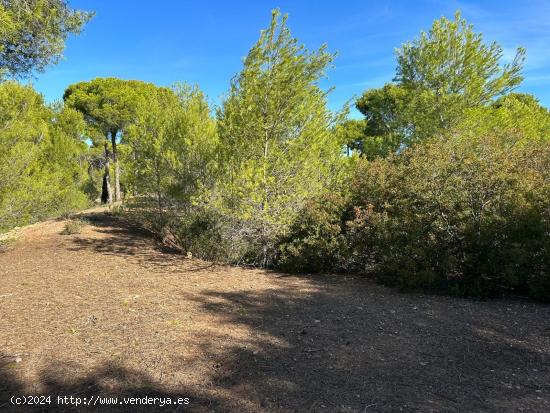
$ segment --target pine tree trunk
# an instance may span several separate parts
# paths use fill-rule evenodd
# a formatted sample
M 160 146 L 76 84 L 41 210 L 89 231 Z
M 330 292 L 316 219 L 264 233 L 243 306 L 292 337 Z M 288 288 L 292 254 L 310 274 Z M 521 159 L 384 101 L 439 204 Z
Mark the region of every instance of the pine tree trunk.
M 115 201 L 121 201 L 122 199 L 121 191 L 120 186 L 120 169 L 119 165 L 118 160 L 115 160 L 115 188 Z
M 112 204 L 112 193 L 110 183 L 110 174 L 109 170 L 110 164 L 110 157 L 107 143 L 105 143 L 105 167 L 102 186 L 101 202 L 104 204 Z
M 118 155 L 116 139 L 117 133 L 118 131 L 115 130 L 111 132 L 111 138 L 113 151 L 114 173 L 114 198 L 115 202 L 121 201 L 120 178 L 120 170 L 118 160 Z

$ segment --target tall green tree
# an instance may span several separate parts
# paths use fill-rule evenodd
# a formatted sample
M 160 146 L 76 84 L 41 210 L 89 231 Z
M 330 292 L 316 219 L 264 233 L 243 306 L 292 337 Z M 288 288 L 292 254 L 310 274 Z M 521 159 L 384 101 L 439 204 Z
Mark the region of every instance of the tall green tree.
M 211 173 L 214 162 L 214 154 L 217 149 L 217 139 L 215 121 L 211 115 L 209 107 L 203 94 L 198 88 L 182 84 L 173 89 L 159 88 L 150 90 L 145 101 L 139 109 L 135 120 L 125 133 L 125 140 L 127 147 L 125 161 L 129 168 L 127 180 L 131 185 L 134 192 L 143 196 L 155 195 L 159 214 L 163 214 L 168 206 L 177 202 L 177 207 L 187 207 L 198 193 L 200 187 L 208 186 L 212 181 Z
M 172 196 L 188 204 L 194 201 L 200 192 L 212 188 L 220 169 L 218 164 L 219 144 L 219 138 L 217 132 L 217 125 L 206 97 L 198 87 L 185 84 L 179 84 L 174 87 L 174 91 L 178 97 L 180 109 L 178 115 L 174 117 L 171 131 L 172 137 L 170 148 L 172 154 L 171 163 L 171 170 L 175 177 L 175 181 L 171 191 Z
M 163 201 L 165 193 L 164 189 L 171 184 L 173 177 L 170 172 L 170 165 L 171 155 L 169 147 L 172 136 L 171 132 L 173 119 L 177 116 L 180 108 L 177 97 L 172 90 L 164 88 L 150 89 L 143 106 L 137 108 L 135 121 L 127 128 L 126 139 L 130 149 L 127 163 L 132 166 L 129 179 L 132 183 L 135 191 L 141 194 L 155 194 L 159 213 L 163 212 Z
M 367 90 L 356 102 L 356 108 L 363 114 L 366 125 L 363 131 L 363 136 L 357 140 L 359 153 L 369 159 L 373 159 L 377 157 L 384 157 L 396 151 L 403 143 L 404 137 L 408 135 L 411 128 L 413 114 L 407 105 L 408 93 L 403 87 L 395 84 L 386 84 L 383 88 Z
M 0 86 L 0 165 L 0 230 L 28 223 L 85 206 L 86 198 L 82 190 L 84 184 L 86 167 L 83 162 L 87 147 L 81 139 L 84 123 L 81 115 L 74 111 L 58 106 L 52 109 L 44 104 L 42 96 L 28 86 L 23 86 L 13 82 L 3 82 Z
M 511 62 L 502 65 L 503 48 L 495 42 L 486 44 L 481 33 L 476 33 L 473 27 L 457 12 L 453 21 L 443 17 L 435 21 L 428 32 L 422 32 L 418 38 L 404 44 L 397 52 L 397 67 L 395 81 L 381 88 L 367 91 L 357 100 L 356 107 L 366 116 L 367 126 L 364 140 L 379 147 L 379 155 L 384 155 L 404 145 L 408 146 L 418 141 L 443 135 L 454 129 L 472 109 L 488 106 L 498 98 L 509 93 L 521 83 L 525 49 L 519 48 Z
M 400 84 L 415 91 L 429 91 L 438 98 L 453 97 L 468 107 L 483 105 L 491 102 L 494 98 L 508 93 L 520 84 L 523 78 L 521 74 L 525 53 L 524 48 L 518 48 L 515 56 L 510 63 L 502 65 L 503 49 L 495 41 L 488 45 L 484 42 L 482 34 L 474 32 L 473 25 L 469 24 L 458 11 L 453 21 L 443 17 L 435 21 L 428 32 L 422 32 L 420 37 L 404 44 L 397 52 L 397 71 L 395 80 Z
M 61 59 L 67 37 L 71 34 L 78 34 L 93 15 L 93 13 L 72 9 L 65 0 L 0 0 L 0 72 L 14 78 L 26 77 L 34 71 L 42 71 L 48 66 L 56 63 Z
M 114 165 L 114 200 L 119 202 L 122 198 L 120 183 L 120 171 L 118 145 L 122 138 L 126 127 L 135 119 L 138 109 L 143 106 L 143 102 L 155 89 L 154 85 L 140 81 L 130 80 L 129 81 L 115 78 L 98 78 L 91 81 L 78 83 L 68 87 L 64 94 L 63 98 L 67 106 L 74 108 L 83 114 L 90 127 L 101 133 L 105 140 L 94 143 L 105 147 L 105 170 L 103 181 L 102 201 L 110 203 L 112 199 L 110 187 L 110 159 L 112 158 Z
M 319 80 L 324 77 L 326 69 L 330 66 L 334 56 L 326 51 L 325 45 L 313 53 L 307 50 L 292 37 L 286 23 L 288 17 L 275 10 L 269 27 L 262 32 L 258 41 L 247 55 L 242 72 L 233 79 L 229 93 L 218 113 L 218 124 L 223 157 L 222 161 L 226 174 L 223 179 L 223 189 L 216 192 L 220 195 L 219 206 L 242 219 L 256 223 L 261 238 L 268 239 L 274 234 L 283 231 L 308 196 L 318 193 L 331 186 L 331 181 L 338 171 L 342 148 L 331 130 L 336 119 L 326 106 L 327 92 L 320 89 Z

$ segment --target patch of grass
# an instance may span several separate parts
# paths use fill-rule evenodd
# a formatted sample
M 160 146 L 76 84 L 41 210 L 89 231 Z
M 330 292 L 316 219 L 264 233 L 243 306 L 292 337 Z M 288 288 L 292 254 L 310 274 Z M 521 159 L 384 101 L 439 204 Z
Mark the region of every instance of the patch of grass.
M 9 248 L 14 245 L 16 241 L 16 237 L 14 236 L 7 236 L 9 237 L 1 238 L 0 239 L 0 252 L 5 251 Z
M 125 211 L 125 210 L 122 204 L 118 205 L 114 205 L 110 207 L 110 213 L 114 216 L 123 216 Z
M 62 220 L 67 220 L 71 218 L 72 212 L 68 211 L 65 211 L 67 212 L 63 212 L 60 216 L 59 214 L 59 218 L 64 219 Z
M 63 235 L 67 235 L 80 234 L 83 228 L 88 225 L 87 221 L 83 219 L 72 219 L 67 222 L 66 223 L 62 232 L 60 233 Z
M 181 324 L 181 321 L 178 319 L 174 319 L 173 320 L 169 320 L 168 319 L 167 324 L 174 326 L 177 326 Z

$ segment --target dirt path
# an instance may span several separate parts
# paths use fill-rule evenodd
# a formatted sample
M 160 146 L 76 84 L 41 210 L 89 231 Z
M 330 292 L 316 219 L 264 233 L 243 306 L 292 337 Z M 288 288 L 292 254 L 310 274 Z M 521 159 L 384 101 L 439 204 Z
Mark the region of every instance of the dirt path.
M 215 266 L 159 250 L 146 234 L 98 211 L 87 214 L 92 223 L 79 235 L 59 235 L 65 223 L 56 220 L 26 228 L 16 246 L 0 254 L 0 411 L 18 411 L 9 402 L 10 396 L 44 394 L 82 397 L 122 395 L 190 398 L 189 405 L 157 407 L 158 411 L 274 412 L 467 411 L 550 411 L 550 306 L 528 302 L 499 300 L 483 302 L 401 293 L 352 276 L 295 277 L 264 271 Z M 152 406 L 60 406 L 53 402 L 37 411 L 153 411 Z

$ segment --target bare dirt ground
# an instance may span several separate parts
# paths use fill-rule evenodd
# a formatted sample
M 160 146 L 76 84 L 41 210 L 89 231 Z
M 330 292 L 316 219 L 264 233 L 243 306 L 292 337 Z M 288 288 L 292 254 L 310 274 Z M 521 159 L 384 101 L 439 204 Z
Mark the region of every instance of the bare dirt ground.
M 86 214 L 91 223 L 76 235 L 61 235 L 64 221 L 50 221 L 23 229 L 16 244 L 0 254 L 0 411 L 99 411 L 292 412 L 494 411 L 550 411 L 550 306 L 519 300 L 476 301 L 416 294 L 403 294 L 357 277 L 333 276 L 297 277 L 265 271 L 216 266 L 161 250 L 145 233 L 101 211 Z M 189 397 L 189 406 L 61 406 L 54 403 L 36 408 L 14 408 L 9 400 L 12 395 L 39 395 L 91 397 L 99 395 Z

